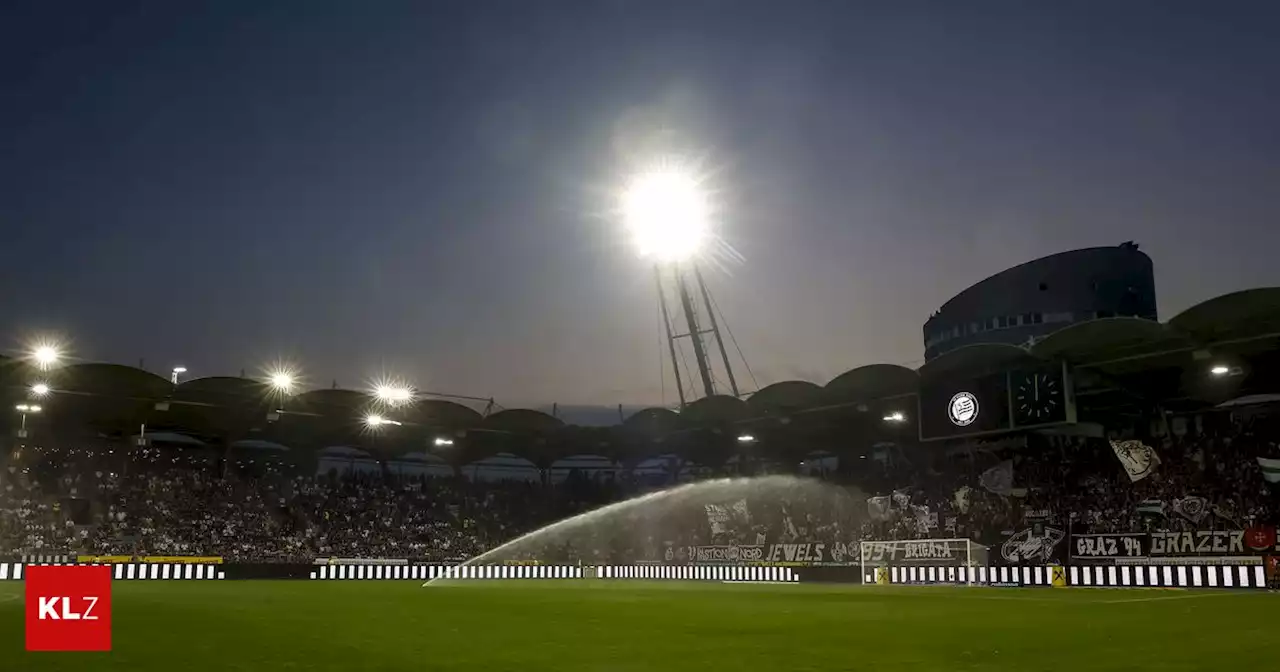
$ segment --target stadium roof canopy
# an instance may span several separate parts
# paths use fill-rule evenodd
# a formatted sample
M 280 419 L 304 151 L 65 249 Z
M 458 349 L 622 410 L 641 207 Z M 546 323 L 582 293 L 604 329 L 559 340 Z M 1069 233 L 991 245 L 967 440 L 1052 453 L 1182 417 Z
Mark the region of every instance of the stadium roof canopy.
M 175 385 L 166 378 L 136 367 L 107 363 L 78 363 L 43 372 L 20 359 L 0 357 L 0 387 L 14 404 L 29 400 L 32 383 L 45 382 L 53 389 L 40 420 L 60 428 L 78 426 L 86 436 L 129 436 L 142 429 L 186 433 L 218 446 L 248 439 L 319 448 L 342 445 L 413 451 L 448 445 L 455 459 L 482 457 L 495 452 L 520 452 L 542 461 L 558 454 L 584 451 L 630 456 L 654 454 L 676 447 L 664 440 L 692 437 L 686 444 L 717 445 L 716 451 L 730 450 L 739 430 L 800 432 L 804 419 L 845 409 L 845 418 L 864 417 L 880 421 L 879 409 L 911 408 L 901 400 L 918 392 L 922 382 L 953 376 L 1062 361 L 1110 380 L 1147 377 L 1162 369 L 1177 383 L 1177 368 L 1187 372 L 1206 359 L 1263 357 L 1280 349 L 1280 286 L 1229 293 L 1190 307 L 1164 323 L 1132 318 L 1099 319 L 1067 326 L 1028 347 L 978 343 L 936 357 L 917 370 L 893 364 L 874 364 L 850 369 L 821 386 L 808 381 L 783 381 L 764 387 L 745 400 L 721 395 L 695 400 L 679 412 L 660 408 L 644 409 L 609 429 L 571 428 L 554 416 L 527 408 L 485 413 L 447 399 L 427 398 L 392 407 L 378 401 L 370 392 L 345 389 L 316 389 L 285 397 L 262 380 L 221 376 L 197 378 Z M 372 414 L 385 421 L 371 428 L 367 421 Z

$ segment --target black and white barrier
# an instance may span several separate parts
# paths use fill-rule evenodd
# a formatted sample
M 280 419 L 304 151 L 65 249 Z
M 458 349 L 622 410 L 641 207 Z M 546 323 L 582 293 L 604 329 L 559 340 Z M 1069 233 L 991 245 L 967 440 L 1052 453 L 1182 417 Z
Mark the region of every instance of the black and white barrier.
M 341 579 L 352 580 L 404 580 L 467 579 L 471 580 L 518 579 L 580 579 L 584 578 L 662 580 L 691 580 L 735 582 L 791 583 L 799 581 L 799 575 L 790 567 L 706 566 L 676 566 L 654 565 L 612 566 L 522 565 L 518 566 L 465 565 L 459 566 L 424 565 L 402 566 L 345 565 L 317 565 L 311 573 L 311 578 L 321 580 Z
M 112 564 L 112 577 L 116 580 L 225 580 L 225 573 L 217 565 L 197 564 L 145 563 Z M 9 580 L 23 580 L 24 567 L 32 565 L 38 566 L 47 565 L 74 565 L 74 562 L 32 563 L 11 562 L 0 564 L 0 581 Z M 94 563 L 86 566 L 99 566 Z
M 946 567 L 888 567 L 886 575 L 889 584 L 926 585 L 949 585 L 1036 586 L 1182 588 L 1267 588 L 1267 581 L 1264 567 L 1260 565 L 1090 565 L 1065 567 L 1058 566 Z M 864 584 L 877 584 L 875 569 L 863 575 Z
M 918 566 L 906 567 L 888 567 L 888 582 L 892 584 L 961 584 L 1027 586 L 1054 586 L 1054 568 L 1049 566 L 995 567 Z M 875 570 L 864 575 L 864 583 L 876 583 Z M 1056 577 L 1061 581 L 1063 577 Z
M 1265 569 L 1262 565 L 1135 565 L 1107 566 L 1073 566 L 1068 569 L 1070 586 L 1115 587 L 1202 588 L 1267 588 Z
M 71 555 L 61 554 L 50 555 L 40 554 L 22 555 L 20 560 L 27 565 L 43 565 L 66 564 L 71 564 L 75 562 L 75 557 Z

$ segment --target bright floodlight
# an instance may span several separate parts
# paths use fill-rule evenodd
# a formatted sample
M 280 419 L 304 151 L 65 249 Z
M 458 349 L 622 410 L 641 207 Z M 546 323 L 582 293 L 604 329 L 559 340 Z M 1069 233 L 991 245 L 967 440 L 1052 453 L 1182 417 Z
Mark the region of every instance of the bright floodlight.
M 25 414 L 26 413 L 37 413 L 41 412 L 42 408 L 38 405 L 19 404 L 15 406 L 15 410 Z
M 1215 376 L 1223 376 L 1227 375 L 1230 371 L 1229 367 L 1225 365 L 1215 365 L 1210 369 L 1210 373 Z
M 282 393 L 287 394 L 292 391 L 294 384 L 294 378 L 289 372 L 279 371 L 269 375 L 268 381 L 271 387 L 275 390 Z
M 413 397 L 413 389 L 406 386 L 391 385 L 383 384 L 375 387 L 374 393 L 376 398 L 381 402 L 392 405 L 400 405 L 405 404 L 411 401 Z
M 50 343 L 41 343 L 32 348 L 31 352 L 31 356 L 40 369 L 45 369 L 50 368 L 58 363 L 61 358 L 61 350 L 57 345 Z
M 434 445 L 438 447 L 445 447 L 454 445 L 454 441 L 451 439 L 442 437 L 438 437 L 434 439 Z
M 665 167 L 640 175 L 632 181 L 624 193 L 622 203 L 624 222 L 634 239 L 641 256 L 664 262 L 675 262 L 687 259 L 697 254 L 708 236 L 709 212 L 706 196 L 694 175 L 674 167 Z
M 377 428 L 383 426 L 399 426 L 403 423 L 377 414 L 369 414 L 364 419 L 365 425 L 370 428 Z
M 37 383 L 32 385 L 30 389 L 31 393 L 35 396 L 40 397 L 47 395 L 50 391 L 50 387 L 44 383 Z
M 737 437 L 737 441 L 740 443 L 751 443 L 755 441 L 755 437 L 749 434 L 744 434 Z
M 905 421 L 905 415 L 901 412 L 896 412 L 896 411 L 884 416 L 883 420 L 887 422 L 900 423 Z
M 182 366 L 177 366 L 172 369 L 172 373 L 178 374 L 182 374 L 187 372 L 186 368 Z

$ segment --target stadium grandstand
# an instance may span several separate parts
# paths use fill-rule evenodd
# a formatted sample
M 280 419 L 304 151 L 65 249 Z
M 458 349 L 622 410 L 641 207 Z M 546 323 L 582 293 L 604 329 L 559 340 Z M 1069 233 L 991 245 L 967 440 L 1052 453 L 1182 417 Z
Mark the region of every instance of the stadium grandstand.
M 656 561 L 700 544 L 825 542 L 852 549 L 858 540 L 945 535 L 994 544 L 1034 521 L 1074 530 L 1143 531 L 1206 521 L 1142 515 L 1144 502 L 1166 514 L 1174 501 L 1194 496 L 1220 525 L 1242 529 L 1275 522 L 1276 442 L 1275 399 L 1280 333 L 1280 288 L 1262 288 L 1224 295 L 1191 307 L 1164 323 L 1133 317 L 1102 318 L 1071 325 L 1030 345 L 974 344 L 931 359 L 918 370 L 886 364 L 857 367 L 823 385 L 798 380 L 771 384 L 744 399 L 712 395 L 679 410 L 648 408 L 611 427 L 577 427 L 538 411 L 514 408 L 485 413 L 446 399 L 420 398 L 407 388 L 295 390 L 291 376 L 198 378 L 180 383 L 135 367 L 106 363 L 3 362 L 3 388 L 13 412 L 7 416 L 0 554 L 196 554 L 242 559 L 308 562 L 317 557 L 415 557 L 459 561 L 571 514 L 688 479 L 803 472 L 873 497 L 907 493 L 927 523 L 910 516 L 868 517 L 866 506 L 757 506 L 736 528 L 699 519 L 677 535 L 671 528 L 600 548 L 555 547 L 544 560 Z M 1163 465 L 1130 486 L 1107 441 L 1141 440 Z M 1017 386 L 1050 379 L 1063 385 L 1062 410 L 1019 408 Z M 467 468 L 495 456 L 526 460 L 538 478 L 486 481 Z M 984 419 L 964 425 L 944 416 L 958 390 L 971 390 Z M 354 470 L 327 451 L 335 446 L 371 465 L 374 470 Z M 565 468 L 567 457 L 598 456 L 590 468 Z

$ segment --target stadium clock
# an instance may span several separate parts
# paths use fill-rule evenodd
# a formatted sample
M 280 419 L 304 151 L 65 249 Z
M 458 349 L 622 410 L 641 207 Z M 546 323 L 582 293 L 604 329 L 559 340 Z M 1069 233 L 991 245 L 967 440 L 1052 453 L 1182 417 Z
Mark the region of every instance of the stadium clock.
M 1063 422 L 1067 420 L 1067 408 L 1064 379 L 1060 372 L 1051 370 L 1012 372 L 1010 389 L 1015 426 L 1029 426 Z

